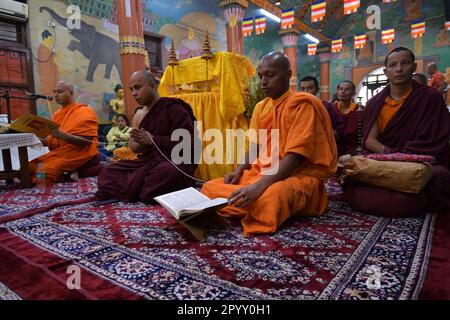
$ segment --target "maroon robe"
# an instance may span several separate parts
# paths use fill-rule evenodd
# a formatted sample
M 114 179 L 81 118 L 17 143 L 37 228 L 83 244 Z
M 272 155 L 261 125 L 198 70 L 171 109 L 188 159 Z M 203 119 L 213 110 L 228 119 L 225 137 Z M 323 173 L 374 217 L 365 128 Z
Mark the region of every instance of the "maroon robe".
M 335 130 L 338 134 L 340 139 L 341 138 L 342 138 L 344 134 L 344 122 L 343 118 L 342 113 L 337 110 L 333 105 L 333 104 L 326 101 L 322 101 L 323 104 L 326 108 L 330 117 L 330 118 L 332 125 L 333 130 Z
M 340 111 L 337 104 L 333 102 L 332 106 L 335 112 L 339 113 L 343 121 L 343 126 L 342 133 L 340 137 L 339 141 L 337 141 L 338 152 L 339 156 L 347 154 L 355 154 L 358 144 L 358 122 L 360 117 L 362 117 L 362 112 L 357 109 L 351 112 L 344 114 Z
M 387 147 L 386 153 L 400 152 L 405 153 L 431 155 L 435 157 L 437 164 L 433 166 L 433 176 L 422 191 L 417 194 L 408 194 L 365 185 L 345 185 L 346 198 L 355 209 L 386 216 L 402 216 L 418 214 L 425 210 L 442 213 L 443 212 L 450 213 L 450 172 L 447 168 L 450 151 L 450 115 L 442 97 L 436 89 L 413 82 L 413 88 L 410 94 L 403 104 L 387 125 L 384 131 L 378 136 L 378 140 Z M 364 142 L 380 111 L 386 99 L 390 93 L 390 87 L 388 86 L 369 101 L 366 108 L 363 128 Z
M 113 199 L 131 202 L 135 201 L 152 202 L 154 197 L 170 192 L 193 186 L 196 182 L 179 171 L 161 155 L 154 145 L 146 146 L 144 152 L 135 160 L 125 160 L 114 163 L 104 168 L 98 178 L 98 190 L 95 197 L 100 200 Z M 171 141 L 171 136 L 173 131 L 180 128 L 188 130 L 191 135 L 191 164 L 180 163 L 177 167 L 193 177 L 197 165 L 194 162 L 194 123 L 195 119 L 191 107 L 182 100 L 173 98 L 162 98 L 150 109 L 139 126 L 152 134 L 154 142 L 170 160 L 172 149 L 180 141 Z

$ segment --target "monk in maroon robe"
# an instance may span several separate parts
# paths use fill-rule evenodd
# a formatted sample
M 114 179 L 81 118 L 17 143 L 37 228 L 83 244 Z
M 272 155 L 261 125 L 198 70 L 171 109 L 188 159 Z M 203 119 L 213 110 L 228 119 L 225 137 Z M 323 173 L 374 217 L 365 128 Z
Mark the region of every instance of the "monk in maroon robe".
M 351 154 L 355 154 L 358 146 L 358 123 L 361 111 L 358 110 L 358 104 L 354 103 L 353 99 L 356 93 L 356 88 L 352 81 L 344 80 L 337 86 L 337 95 L 338 101 L 333 104 L 334 109 L 340 114 L 343 119 L 344 127 L 342 136 L 337 143 L 339 155 Z
M 433 212 L 450 212 L 450 172 L 448 168 L 450 149 L 450 116 L 443 99 L 437 90 L 420 84 L 411 78 L 416 69 L 415 56 L 408 48 L 399 47 L 390 52 L 386 58 L 384 71 L 390 84 L 370 100 L 367 105 L 363 129 L 365 146 L 370 153 L 392 153 L 396 152 L 434 156 L 436 160 L 432 177 L 422 191 L 416 194 L 398 192 L 361 184 L 345 184 L 345 196 L 353 208 L 370 213 L 385 216 L 409 216 L 419 214 L 425 210 Z
M 322 100 L 322 104 L 324 105 L 328 112 L 332 125 L 334 136 L 336 141 L 340 140 L 344 133 L 344 121 L 342 116 L 338 110 L 332 105 L 334 104 Z M 318 81 L 315 77 L 308 76 L 301 79 L 299 83 L 299 92 L 306 92 L 316 96 L 319 90 L 319 86 Z
M 104 169 L 98 177 L 98 191 L 95 196 L 100 200 L 119 200 L 131 202 L 135 201 L 152 202 L 154 197 L 170 192 L 193 186 L 195 181 L 182 173 L 193 176 L 196 166 L 194 159 L 194 123 L 195 119 L 191 107 L 182 100 L 173 98 L 159 98 L 154 77 L 149 71 L 137 71 L 130 77 L 130 88 L 138 104 L 145 107 L 136 112 L 132 122 L 133 130 L 131 131 L 129 146 L 132 151 L 139 154 L 138 159 L 120 161 L 112 164 Z M 171 141 L 171 135 L 175 129 L 184 129 L 190 136 L 190 150 L 189 161 L 177 165 L 180 171 L 157 150 L 158 147 L 167 158 L 171 159 L 172 148 L 180 141 Z M 182 150 L 180 156 L 183 160 L 185 155 Z

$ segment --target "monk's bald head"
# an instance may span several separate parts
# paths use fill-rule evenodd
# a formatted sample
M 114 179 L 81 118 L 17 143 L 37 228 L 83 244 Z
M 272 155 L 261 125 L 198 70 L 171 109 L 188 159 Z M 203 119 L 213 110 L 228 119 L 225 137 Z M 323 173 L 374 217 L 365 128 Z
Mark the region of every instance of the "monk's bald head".
M 427 64 L 426 68 L 427 74 L 428 72 L 431 76 L 432 75 L 438 71 L 438 68 L 436 62 L 431 62 Z
M 151 106 L 160 98 L 158 93 L 154 75 L 150 71 L 146 70 L 141 70 L 133 73 L 130 78 L 129 85 L 130 90 L 137 103 L 141 106 Z
M 149 71 L 147 70 L 142 70 L 134 72 L 131 76 L 130 81 L 133 79 L 143 79 L 150 85 L 151 83 L 155 84 L 156 82 L 154 75 Z
M 292 73 L 289 60 L 285 54 L 281 52 L 272 52 L 263 56 L 257 70 L 261 83 L 261 87 L 266 96 L 276 100 L 279 97 L 289 90 L 290 86 L 290 80 Z
M 59 81 L 56 88 L 59 88 L 70 91 L 73 95 L 74 89 L 73 85 L 65 81 Z
M 54 97 L 56 102 L 62 106 L 67 106 L 73 103 L 74 101 L 74 89 L 73 85 L 65 81 L 59 81 L 54 90 Z
M 283 71 L 287 71 L 291 69 L 290 62 L 288 58 L 284 53 L 277 51 L 273 51 L 263 56 L 260 63 L 261 64 L 265 63 L 266 64 L 270 64 L 277 68 L 278 68 Z

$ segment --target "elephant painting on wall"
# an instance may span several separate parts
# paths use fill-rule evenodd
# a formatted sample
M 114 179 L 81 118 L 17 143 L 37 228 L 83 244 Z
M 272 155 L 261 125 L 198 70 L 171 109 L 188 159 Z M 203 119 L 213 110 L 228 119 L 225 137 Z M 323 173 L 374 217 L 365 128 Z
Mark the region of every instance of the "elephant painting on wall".
M 116 67 L 121 78 L 121 68 L 119 50 L 119 44 L 116 40 L 96 31 L 95 27 L 81 20 L 81 28 L 69 30 L 70 34 L 79 41 L 72 40 L 67 47 L 70 51 L 78 51 L 89 60 L 89 63 L 86 77 L 86 81 L 92 82 L 96 68 L 100 64 L 106 64 L 104 78 L 109 79 L 113 66 Z M 66 27 L 66 18 L 59 16 L 53 9 L 43 6 L 38 9 L 41 12 L 47 11 L 54 20 L 64 27 Z

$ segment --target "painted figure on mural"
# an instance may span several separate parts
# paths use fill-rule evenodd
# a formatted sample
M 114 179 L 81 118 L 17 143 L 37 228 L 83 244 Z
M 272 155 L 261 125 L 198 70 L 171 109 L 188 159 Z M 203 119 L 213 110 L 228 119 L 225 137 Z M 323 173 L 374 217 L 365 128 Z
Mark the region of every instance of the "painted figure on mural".
M 441 47 L 450 46 L 450 41 L 449 37 L 448 32 L 443 26 L 439 31 L 436 36 L 436 40 L 433 44 L 433 47 Z
M 423 0 L 404 0 L 403 7 L 404 5 L 405 14 L 404 21 L 414 21 L 420 19 L 424 17 L 424 15 L 422 11 Z
M 114 125 L 118 124 L 117 123 L 117 119 L 118 115 L 123 114 L 125 110 L 124 101 L 124 92 L 123 87 L 120 83 L 115 86 L 114 92 L 115 90 L 116 97 L 112 99 L 111 100 L 109 104 L 114 114 L 113 118 L 111 122 Z
M 45 30 L 41 33 L 42 41 L 38 49 L 37 57 L 38 61 L 38 68 L 40 83 L 40 93 L 49 96 L 53 95 L 53 90 L 56 86 L 58 82 L 59 73 L 57 64 L 55 62 L 56 53 L 53 50 L 54 38 L 52 34 L 47 30 Z

